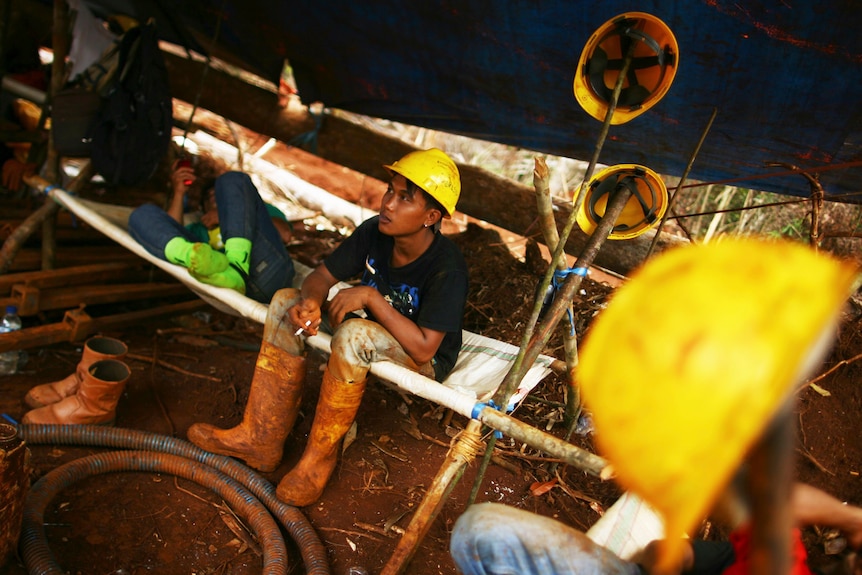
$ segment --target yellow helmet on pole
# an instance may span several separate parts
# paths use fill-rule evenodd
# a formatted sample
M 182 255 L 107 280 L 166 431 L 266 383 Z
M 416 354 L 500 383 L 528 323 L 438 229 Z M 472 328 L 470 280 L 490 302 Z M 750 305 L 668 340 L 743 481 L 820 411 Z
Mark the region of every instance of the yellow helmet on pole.
M 656 104 L 668 92 L 678 66 L 678 46 L 672 31 L 664 22 L 652 15 L 640 12 L 627 12 L 613 18 L 601 26 L 588 40 L 580 57 L 575 76 L 573 90 L 577 100 L 585 111 L 600 122 L 605 120 L 614 89 L 628 51 L 634 41 L 633 57 L 610 123 L 615 125 L 625 123 L 643 113 Z
M 624 207 L 608 237 L 615 240 L 634 238 L 657 226 L 665 213 L 669 202 L 668 194 L 665 184 L 656 172 L 644 166 L 633 164 L 618 164 L 607 168 L 596 174 L 587 187 L 586 195 L 576 216 L 579 227 L 588 235 L 594 231 L 605 212 L 611 195 L 621 186 L 627 186 L 632 195 Z M 574 196 L 576 200 L 580 192 L 580 187 Z
M 440 149 L 433 148 L 411 152 L 392 164 L 383 166 L 392 174 L 396 173 L 405 177 L 434 198 L 442 205 L 446 212 L 444 216 L 449 217 L 454 213 L 460 195 L 461 185 L 459 171 L 454 161 Z

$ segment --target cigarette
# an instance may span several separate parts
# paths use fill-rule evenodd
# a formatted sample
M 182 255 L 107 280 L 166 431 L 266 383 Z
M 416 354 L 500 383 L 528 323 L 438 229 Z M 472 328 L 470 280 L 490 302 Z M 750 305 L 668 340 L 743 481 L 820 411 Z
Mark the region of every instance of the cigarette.
M 309 320 L 305 322 L 305 327 L 302 327 L 298 329 L 295 333 L 296 336 L 300 335 L 305 329 L 305 328 L 310 326 L 311 325 L 311 321 Z

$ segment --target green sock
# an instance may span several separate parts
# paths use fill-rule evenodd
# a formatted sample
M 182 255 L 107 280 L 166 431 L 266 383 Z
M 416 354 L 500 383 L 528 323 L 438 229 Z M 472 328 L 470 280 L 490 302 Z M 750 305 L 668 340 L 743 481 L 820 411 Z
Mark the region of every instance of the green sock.
M 181 237 L 175 237 L 169 241 L 164 250 L 166 259 L 170 262 L 187 267 L 194 275 L 205 276 L 225 271 L 229 265 L 226 255 L 212 248 L 208 244 L 199 242 L 193 243 Z
M 190 274 L 196 279 L 201 282 L 210 285 L 232 289 L 242 294 L 246 293 L 246 285 L 244 277 L 233 266 L 229 266 L 223 271 L 208 275 L 200 275 L 193 273 L 190 269 Z
M 250 260 L 250 255 L 252 248 L 251 241 L 245 238 L 239 237 L 232 237 L 225 240 L 225 253 L 228 261 L 242 273 L 247 277 L 249 272 Z
M 207 276 L 225 271 L 229 267 L 229 262 L 225 254 L 212 248 L 208 243 L 194 243 L 190 251 L 188 269 L 195 275 Z
M 188 267 L 189 263 L 190 251 L 194 244 L 181 237 L 173 237 L 166 245 L 164 249 L 165 258 L 172 263 Z

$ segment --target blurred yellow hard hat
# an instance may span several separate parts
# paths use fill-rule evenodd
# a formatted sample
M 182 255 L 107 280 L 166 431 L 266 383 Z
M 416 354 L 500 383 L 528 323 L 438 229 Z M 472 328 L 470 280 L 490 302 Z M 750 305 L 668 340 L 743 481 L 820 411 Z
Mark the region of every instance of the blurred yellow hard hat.
M 665 569 L 680 558 L 681 535 L 692 530 L 703 519 L 779 408 L 792 397 L 793 389 L 814 371 L 832 343 L 841 307 L 857 284 L 857 266 L 820 254 L 801 244 L 748 238 L 671 249 L 649 261 L 618 290 L 590 328 L 580 354 L 578 377 L 585 405 L 592 411 L 599 451 L 608 458 L 622 487 L 641 496 L 665 517 L 667 540 L 660 552 Z
M 607 168 L 598 173 L 588 185 L 586 196 L 576 216 L 579 227 L 588 235 L 594 231 L 605 212 L 610 196 L 621 186 L 627 186 L 632 194 L 622 211 L 608 237 L 610 239 L 631 239 L 658 225 L 666 210 L 668 203 L 668 193 L 665 185 L 657 173 L 646 167 L 634 164 L 619 164 Z M 580 192 L 579 187 L 574 197 L 576 200 Z
M 649 14 L 640 12 L 627 12 L 613 18 L 601 26 L 588 40 L 580 57 L 574 81 L 574 93 L 577 100 L 585 111 L 597 120 L 604 121 L 623 62 L 631 44 L 635 43 L 632 61 L 622 87 L 611 121 L 613 125 L 625 123 L 643 113 L 659 102 L 669 89 L 678 67 L 678 45 L 670 28 L 661 20 Z
M 411 152 L 392 164 L 383 166 L 391 173 L 400 174 L 436 199 L 447 212 L 444 216 L 449 217 L 454 213 L 460 195 L 461 185 L 459 171 L 454 161 L 441 150 L 433 148 Z

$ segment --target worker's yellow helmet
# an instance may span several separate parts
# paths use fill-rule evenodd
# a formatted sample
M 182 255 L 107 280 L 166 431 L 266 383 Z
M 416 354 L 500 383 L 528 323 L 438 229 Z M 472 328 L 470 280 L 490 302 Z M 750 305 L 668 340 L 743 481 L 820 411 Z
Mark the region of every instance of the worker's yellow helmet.
M 461 185 L 459 171 L 454 161 L 440 149 L 434 148 L 411 152 L 392 164 L 383 166 L 392 174 L 396 173 L 401 175 L 415 184 L 434 198 L 442 205 L 446 212 L 443 216 L 450 217 L 454 212 L 460 195 Z
M 592 179 L 587 188 L 586 195 L 576 216 L 579 227 L 588 235 L 594 231 L 605 212 L 611 195 L 623 185 L 631 191 L 631 196 L 622 211 L 608 237 L 610 239 L 632 239 L 657 226 L 666 211 L 668 203 L 668 193 L 664 183 L 657 173 L 644 166 L 633 164 L 618 164 L 602 170 Z M 577 199 L 581 191 L 579 187 L 573 198 Z
M 594 33 L 586 44 L 580 58 L 574 81 L 574 93 L 577 100 L 586 112 L 598 120 L 604 121 L 623 62 L 631 44 L 635 43 L 632 61 L 622 87 L 611 121 L 613 125 L 625 123 L 643 113 L 656 104 L 668 92 L 678 67 L 678 46 L 675 38 L 669 27 L 657 17 L 641 12 L 627 12 L 609 20 Z
M 722 239 L 714 243 L 673 248 L 648 261 L 619 289 L 589 328 L 580 353 L 577 376 L 584 403 L 592 411 L 599 451 L 607 457 L 621 486 L 636 493 L 665 517 L 667 539 L 659 551 L 666 567 L 680 558 L 682 533 L 691 533 L 707 514 L 771 419 L 791 400 L 798 385 L 818 367 L 833 341 L 841 307 L 859 283 L 857 265 L 828 256 L 799 243 L 752 238 Z

